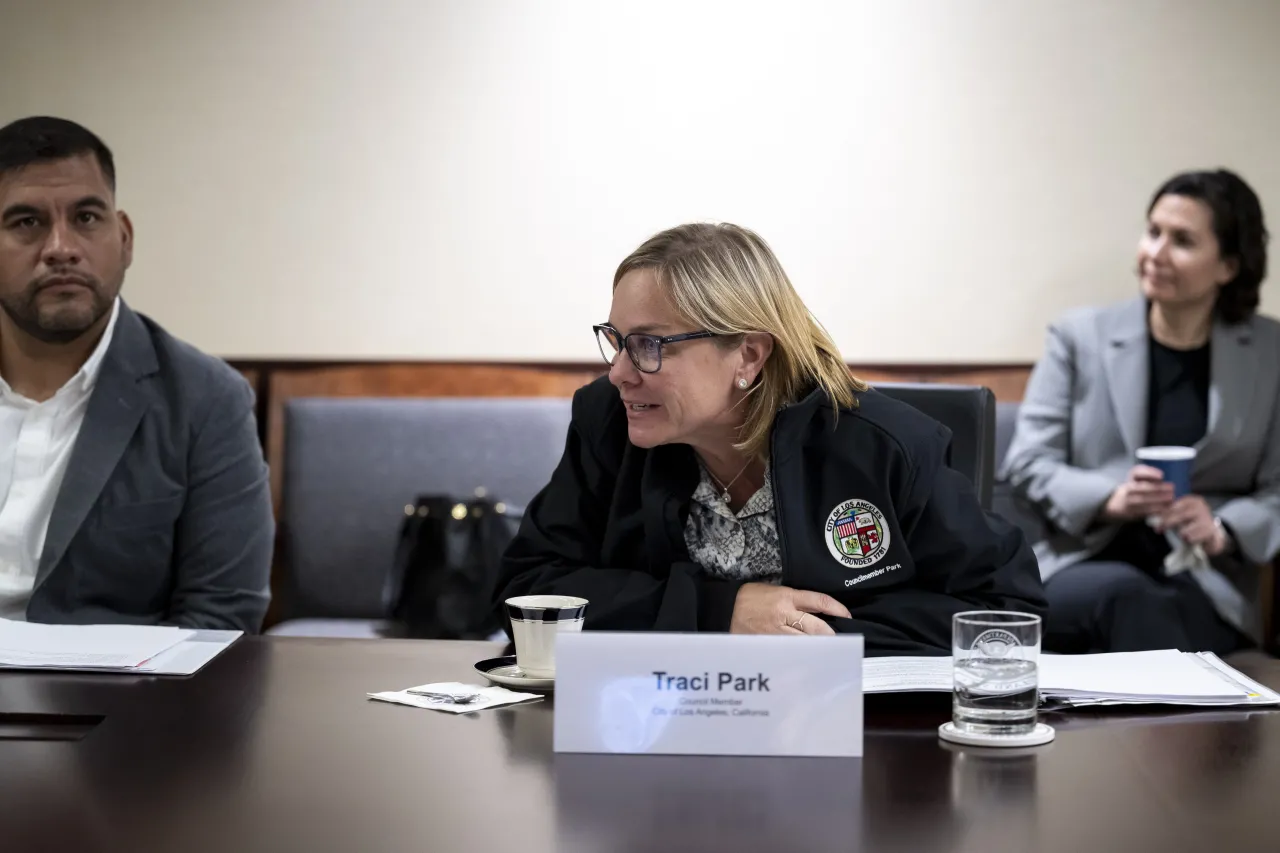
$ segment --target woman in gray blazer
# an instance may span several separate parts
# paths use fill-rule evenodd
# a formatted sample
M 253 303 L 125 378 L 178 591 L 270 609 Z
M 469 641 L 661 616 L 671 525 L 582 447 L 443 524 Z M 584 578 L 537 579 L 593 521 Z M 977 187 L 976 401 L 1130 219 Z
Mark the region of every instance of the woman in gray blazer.
M 1035 545 L 1049 604 L 1045 649 L 1070 653 L 1168 648 L 1225 653 L 1261 640 L 1257 568 L 1280 553 L 1280 323 L 1255 314 L 1266 269 L 1267 230 L 1257 194 L 1236 174 L 1222 170 L 1176 175 L 1155 192 L 1137 254 L 1141 297 L 1117 305 L 1074 310 L 1049 327 L 1045 354 L 1032 372 L 1003 471 L 1017 495 L 1035 508 L 1045 523 L 1046 536 Z M 1195 447 L 1189 494 L 1174 500 L 1174 488 L 1156 469 L 1135 463 L 1138 448 L 1155 445 Z

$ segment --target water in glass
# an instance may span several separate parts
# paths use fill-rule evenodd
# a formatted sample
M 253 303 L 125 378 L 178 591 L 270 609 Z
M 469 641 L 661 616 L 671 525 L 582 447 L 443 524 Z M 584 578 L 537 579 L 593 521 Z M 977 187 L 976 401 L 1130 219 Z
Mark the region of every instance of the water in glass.
M 1038 664 L 1041 625 L 1039 617 L 1026 613 L 994 611 L 971 611 L 957 614 L 953 617 L 953 724 L 958 730 L 978 735 L 1020 735 L 1030 733 L 1036 726 L 1039 694 L 1038 687 Z
M 957 662 L 954 669 L 953 722 L 959 727 L 982 734 L 1022 734 L 1030 731 L 1036 723 L 1038 699 L 1037 662 L 1014 659 L 971 657 Z

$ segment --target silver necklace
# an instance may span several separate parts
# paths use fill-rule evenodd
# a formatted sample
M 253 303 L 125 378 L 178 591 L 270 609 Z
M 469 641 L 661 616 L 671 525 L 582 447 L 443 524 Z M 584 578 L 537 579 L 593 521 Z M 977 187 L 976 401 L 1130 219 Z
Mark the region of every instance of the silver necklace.
M 748 461 L 735 477 L 726 484 L 722 484 L 719 480 L 704 463 L 704 467 L 710 477 L 722 490 L 721 498 L 727 505 L 730 501 L 730 488 L 742 475 L 751 463 L 749 459 Z

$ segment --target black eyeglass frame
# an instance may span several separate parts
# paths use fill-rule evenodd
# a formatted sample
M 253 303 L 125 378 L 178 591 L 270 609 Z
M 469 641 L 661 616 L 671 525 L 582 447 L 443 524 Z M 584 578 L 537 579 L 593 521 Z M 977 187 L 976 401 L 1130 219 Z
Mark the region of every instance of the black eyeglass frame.
M 620 331 L 608 324 L 595 324 L 593 328 L 593 333 L 599 342 L 600 332 L 606 332 L 617 338 L 621 345 L 617 352 L 626 352 L 632 363 L 638 371 L 649 374 L 656 373 L 662 368 L 663 350 L 666 345 L 685 341 L 719 337 L 719 334 L 705 330 L 666 336 L 660 336 L 647 333 L 633 333 L 623 336 Z M 649 339 L 657 342 L 657 365 L 651 370 L 647 370 L 640 366 L 636 357 L 630 349 L 629 342 L 633 339 Z M 602 350 L 601 354 L 611 366 L 613 361 Z

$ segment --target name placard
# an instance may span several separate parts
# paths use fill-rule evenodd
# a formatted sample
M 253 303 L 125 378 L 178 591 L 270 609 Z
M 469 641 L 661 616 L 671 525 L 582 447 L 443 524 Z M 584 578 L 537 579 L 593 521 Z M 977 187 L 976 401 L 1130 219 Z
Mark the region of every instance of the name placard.
M 554 740 L 555 752 L 861 757 L 863 748 L 862 636 L 817 637 L 748 635 L 582 632 L 557 635 Z

